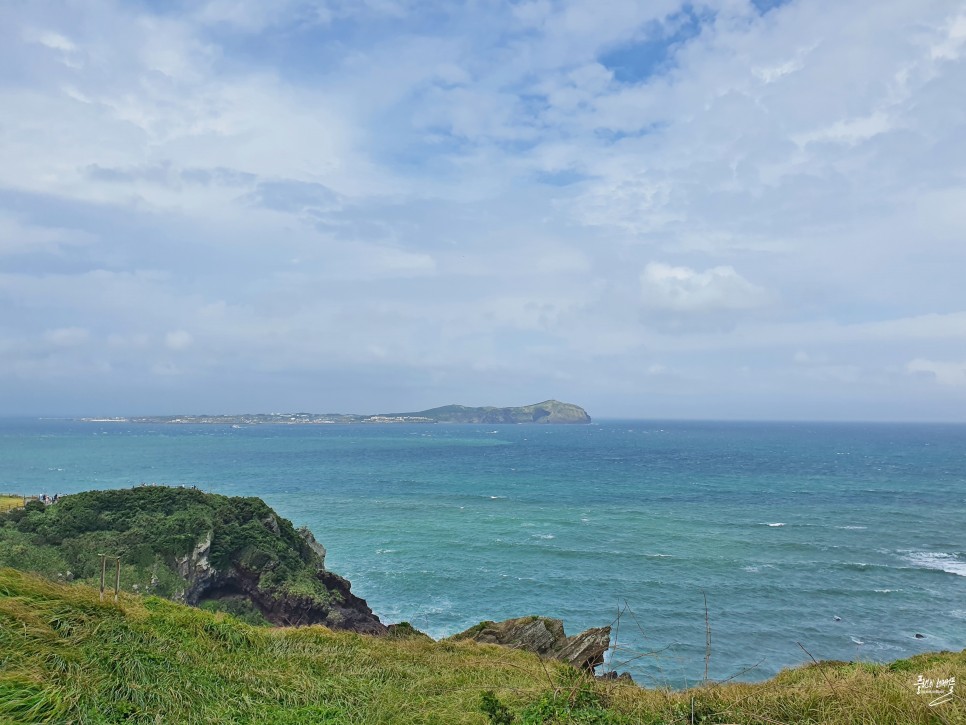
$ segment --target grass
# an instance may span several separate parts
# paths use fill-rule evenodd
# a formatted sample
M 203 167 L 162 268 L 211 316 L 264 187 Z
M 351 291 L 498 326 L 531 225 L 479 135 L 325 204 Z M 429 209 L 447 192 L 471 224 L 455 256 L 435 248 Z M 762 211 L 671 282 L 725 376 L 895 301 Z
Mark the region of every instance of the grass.
M 966 704 L 959 693 L 951 701 L 930 709 L 927 697 L 915 694 L 915 676 L 965 679 L 966 652 L 922 655 L 885 666 L 862 663 L 819 663 L 788 670 L 763 683 L 708 685 L 684 691 L 646 690 L 625 684 L 592 680 L 559 663 L 543 661 L 527 653 L 469 642 L 379 638 L 313 627 L 293 629 L 252 627 L 225 614 L 201 611 L 158 598 L 123 594 L 119 603 L 99 601 L 97 591 L 85 586 L 56 584 L 35 575 L 0 568 L 0 723 L 66 722 L 293 723 L 441 723 L 596 723 L 600 724 L 785 723 L 949 724 L 966 722 Z
M 22 507 L 24 504 L 24 497 L 20 495 L 10 494 L 0 494 L 0 513 Z

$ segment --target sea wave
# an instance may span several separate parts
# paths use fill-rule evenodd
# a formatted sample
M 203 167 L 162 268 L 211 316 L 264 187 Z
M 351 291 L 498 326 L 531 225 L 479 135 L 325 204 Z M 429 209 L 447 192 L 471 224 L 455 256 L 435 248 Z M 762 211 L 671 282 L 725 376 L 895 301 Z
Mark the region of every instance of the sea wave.
M 742 567 L 742 570 L 751 573 L 757 573 L 764 569 L 772 569 L 776 567 L 771 564 L 759 564 L 757 565 L 749 565 Z
M 952 554 L 941 552 L 908 552 L 903 556 L 904 560 L 919 568 L 943 571 L 954 575 L 966 577 L 966 562 Z

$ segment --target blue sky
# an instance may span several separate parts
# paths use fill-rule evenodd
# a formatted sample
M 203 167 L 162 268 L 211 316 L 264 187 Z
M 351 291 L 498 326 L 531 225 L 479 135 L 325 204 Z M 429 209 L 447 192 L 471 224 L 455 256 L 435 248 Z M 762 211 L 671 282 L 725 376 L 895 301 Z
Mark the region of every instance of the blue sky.
M 966 420 L 966 106 L 966 7 L 962 2 L 887 0 L 868 5 L 817 0 L 675 2 L 330 0 L 138 2 L 32 0 L 0 8 L 0 414 L 104 414 L 305 410 L 388 413 L 449 403 L 514 405 L 555 397 L 581 404 L 597 417 L 915 420 Z

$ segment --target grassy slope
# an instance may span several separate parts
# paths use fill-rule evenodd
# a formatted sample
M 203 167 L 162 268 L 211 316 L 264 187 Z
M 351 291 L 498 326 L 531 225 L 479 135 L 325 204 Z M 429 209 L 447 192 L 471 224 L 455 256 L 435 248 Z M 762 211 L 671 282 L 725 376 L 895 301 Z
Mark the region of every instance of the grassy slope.
M 966 723 L 966 704 L 961 696 L 935 709 L 914 688 L 916 674 L 934 678 L 955 676 L 962 684 L 966 675 L 966 653 L 924 655 L 887 666 L 830 664 L 792 669 L 765 683 L 717 685 L 680 692 L 643 690 L 627 685 L 587 681 L 562 664 L 540 662 L 535 656 L 494 646 L 420 640 L 396 641 L 319 628 L 271 629 L 250 627 L 226 616 L 189 608 L 158 598 L 123 594 L 120 604 L 99 603 L 97 592 L 85 586 L 65 586 L 9 569 L 0 569 L 0 722 L 87 722 L 430 723 L 488 723 L 479 706 L 482 692 L 492 690 L 518 722 L 647 723 L 687 723 L 692 722 L 777 723 Z
M 0 494 L 0 513 L 10 510 L 22 507 L 24 502 L 23 496 L 15 495 Z

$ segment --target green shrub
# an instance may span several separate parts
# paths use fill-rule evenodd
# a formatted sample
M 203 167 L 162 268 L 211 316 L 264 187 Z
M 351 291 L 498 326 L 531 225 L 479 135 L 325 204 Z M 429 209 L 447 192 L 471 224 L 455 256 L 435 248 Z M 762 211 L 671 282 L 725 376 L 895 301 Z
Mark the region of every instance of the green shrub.
M 514 722 L 514 717 L 508 707 L 499 701 L 493 691 L 489 690 L 481 693 L 480 700 L 480 709 L 489 719 L 491 725 L 510 725 Z

